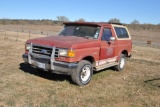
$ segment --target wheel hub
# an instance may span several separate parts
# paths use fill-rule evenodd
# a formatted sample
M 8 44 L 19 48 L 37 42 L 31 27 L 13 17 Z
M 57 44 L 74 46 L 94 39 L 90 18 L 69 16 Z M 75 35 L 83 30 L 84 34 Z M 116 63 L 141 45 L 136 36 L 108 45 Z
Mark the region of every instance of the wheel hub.
M 89 78 L 91 74 L 91 72 L 89 66 L 84 66 L 81 73 L 81 80 L 83 81 L 87 81 Z
M 125 63 L 125 59 L 123 57 L 120 62 L 120 68 L 124 68 L 123 67 Z

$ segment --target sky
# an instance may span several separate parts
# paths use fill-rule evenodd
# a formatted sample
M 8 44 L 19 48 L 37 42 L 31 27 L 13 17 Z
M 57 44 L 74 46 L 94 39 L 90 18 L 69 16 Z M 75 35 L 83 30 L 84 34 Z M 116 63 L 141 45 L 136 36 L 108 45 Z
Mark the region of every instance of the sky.
M 146 23 L 155 24 L 160 24 L 160 0 L 1 0 L 0 3 L 0 19 L 6 18 L 7 19 L 46 19 L 57 20 L 57 16 L 66 16 L 70 21 L 74 21 L 79 19 L 82 18 L 86 20 L 84 21 L 106 22 L 110 20 L 111 19 L 115 18 L 119 19 L 122 23 L 126 23 L 128 24 L 132 22 L 133 20 L 137 20 L 142 24 Z

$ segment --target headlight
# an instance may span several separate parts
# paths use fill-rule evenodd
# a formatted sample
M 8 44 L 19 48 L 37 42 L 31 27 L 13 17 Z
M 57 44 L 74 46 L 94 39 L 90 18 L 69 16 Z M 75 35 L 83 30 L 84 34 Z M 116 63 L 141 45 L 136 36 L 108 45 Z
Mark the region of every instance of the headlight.
M 26 50 L 29 51 L 31 47 L 31 44 L 26 44 Z
M 73 50 L 61 49 L 59 49 L 59 56 L 70 57 L 74 57 L 75 55 L 75 51 Z
M 64 49 L 59 49 L 59 56 L 67 56 L 68 54 L 68 50 Z

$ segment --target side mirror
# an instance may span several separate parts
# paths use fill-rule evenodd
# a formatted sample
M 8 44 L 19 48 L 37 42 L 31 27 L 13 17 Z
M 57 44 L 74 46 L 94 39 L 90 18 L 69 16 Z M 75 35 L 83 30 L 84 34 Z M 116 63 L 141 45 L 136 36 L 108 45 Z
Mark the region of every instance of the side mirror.
M 114 37 L 110 37 L 110 41 L 115 41 L 117 39 Z
M 111 44 L 111 41 L 113 44 L 116 39 L 115 37 L 110 37 L 110 39 L 108 43 L 109 44 Z

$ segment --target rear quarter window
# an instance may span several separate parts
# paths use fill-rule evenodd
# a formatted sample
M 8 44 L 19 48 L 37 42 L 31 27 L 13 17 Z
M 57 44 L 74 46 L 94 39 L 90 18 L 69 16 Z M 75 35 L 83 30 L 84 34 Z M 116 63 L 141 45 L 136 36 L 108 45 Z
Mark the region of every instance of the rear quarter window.
M 126 29 L 127 28 L 118 27 L 114 27 L 116 33 L 118 38 L 129 38 L 129 35 Z

